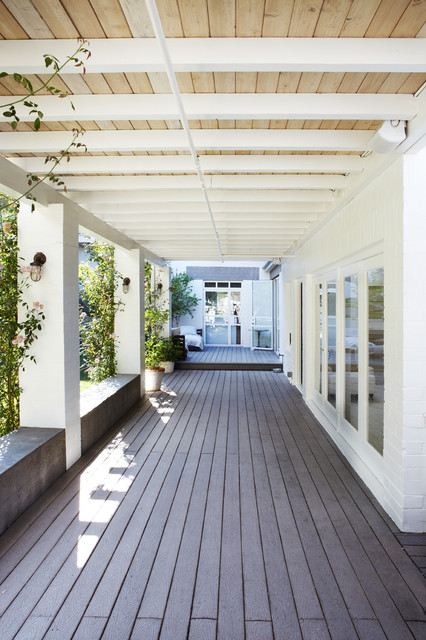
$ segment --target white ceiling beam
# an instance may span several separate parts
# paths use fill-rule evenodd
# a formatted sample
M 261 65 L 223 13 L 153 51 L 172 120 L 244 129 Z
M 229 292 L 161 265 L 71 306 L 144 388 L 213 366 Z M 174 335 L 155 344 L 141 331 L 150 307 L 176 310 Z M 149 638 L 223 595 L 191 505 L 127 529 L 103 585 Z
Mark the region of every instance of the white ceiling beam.
M 345 187 L 346 178 L 341 175 L 298 175 L 208 175 L 204 177 L 205 185 L 208 190 L 241 189 L 245 190 L 256 189 L 341 189 Z M 71 191 L 107 191 L 128 190 L 141 191 L 157 189 L 164 190 L 191 189 L 195 190 L 200 189 L 198 176 L 95 176 L 67 177 L 66 182 L 67 188 Z
M 276 150 L 343 151 L 369 151 L 369 142 L 374 132 L 362 130 L 339 130 L 245 129 L 232 130 L 226 129 L 194 129 L 192 133 L 195 146 L 198 150 L 246 150 L 253 151 Z M 109 130 L 107 131 L 86 131 L 80 140 L 91 152 L 176 151 L 187 151 L 186 133 L 181 130 Z M 36 132 L 0 132 L 0 153 L 54 153 L 68 146 L 72 138 L 72 132 L 40 131 Z
M 87 191 L 68 191 L 66 195 L 75 202 L 82 204 L 107 203 L 142 203 L 155 203 L 168 202 L 199 203 L 204 202 L 203 195 L 200 190 L 157 190 L 148 191 L 97 191 L 93 192 Z M 309 190 L 311 191 L 292 189 L 260 190 L 209 190 L 209 197 L 212 202 L 223 203 L 227 209 L 229 203 L 275 202 L 279 203 L 286 202 L 332 202 L 335 197 L 331 190 Z
M 188 232 L 197 234 L 202 233 L 209 228 L 201 219 L 196 225 L 188 221 L 182 223 L 168 222 L 166 231 L 163 226 L 163 219 L 149 223 L 149 225 L 137 221 L 133 222 L 120 220 L 110 221 L 113 226 L 120 226 L 122 229 L 143 231 L 149 234 L 163 234 L 178 231 L 182 233 Z M 269 233 L 271 229 L 275 229 L 279 231 L 296 231 L 305 229 L 309 226 L 310 222 L 290 222 L 268 221 L 259 220 L 254 223 L 248 223 L 246 220 L 243 225 L 239 222 L 217 222 L 217 228 L 223 232 L 229 231 L 243 234 L 255 231 L 261 233 Z
M 136 247 L 135 241 L 131 238 L 125 236 L 107 223 L 69 199 L 62 193 L 54 189 L 48 184 L 42 183 L 35 188 L 32 195 L 36 198 L 35 206 L 39 205 L 44 206 L 55 203 L 63 204 L 65 208 L 65 212 L 76 216 L 80 225 L 85 227 L 95 234 L 101 236 L 107 240 L 127 249 L 131 249 Z M 28 187 L 28 180 L 24 171 L 10 162 L 6 159 L 0 157 L 0 190 L 8 193 L 13 197 L 17 197 L 27 191 Z
M 309 225 L 311 221 L 316 220 L 318 216 L 314 214 L 309 217 L 308 216 L 300 218 L 297 214 L 287 219 L 265 217 L 249 218 L 245 216 L 243 221 L 237 219 L 226 219 L 220 218 L 215 215 L 215 220 L 219 228 L 258 228 L 276 226 L 282 228 L 303 228 Z M 123 217 L 109 218 L 101 218 L 106 222 L 113 225 L 121 225 L 127 228 L 139 228 L 148 229 L 158 227 L 158 223 L 165 224 L 171 228 L 190 228 L 198 225 L 202 221 L 200 217 L 192 219 L 177 220 L 176 218 L 164 217 L 162 216 L 158 218 L 153 217 L 147 220 L 131 219 Z
M 417 99 L 411 95 L 363 94 L 291 94 L 287 93 L 273 94 L 253 93 L 255 94 L 182 94 L 182 100 L 188 120 L 229 119 L 301 119 L 378 120 L 391 119 L 408 120 L 414 117 Z M 60 100 L 55 96 L 37 96 L 38 108 L 44 113 L 43 121 L 108 120 L 176 120 L 180 117 L 174 96 L 170 94 L 116 95 L 72 95 L 72 105 L 70 100 Z M 20 120 L 32 122 L 33 118 L 27 110 L 18 104 L 17 111 Z M 0 114 L 0 122 L 9 120 Z
M 426 72 L 426 40 L 422 38 L 200 38 L 168 38 L 166 41 L 175 72 L 193 72 L 228 71 L 249 72 L 253 71 L 326 72 L 386 72 L 421 73 Z M 160 49 L 154 38 L 115 38 L 112 45 L 110 39 L 90 39 L 91 58 L 84 63 L 88 73 L 158 72 L 164 71 L 164 64 Z M 43 54 L 53 54 L 62 62 L 77 48 L 72 40 L 0 40 L 0 68 L 10 73 L 37 74 L 46 72 L 43 59 Z M 81 68 L 69 63 L 61 74 L 81 73 Z
M 85 205 L 91 212 L 100 215 L 106 219 L 120 217 L 131 219 L 150 219 L 154 216 L 161 215 L 161 219 L 169 217 L 173 219 L 195 219 L 199 216 L 205 214 L 205 210 L 200 203 L 193 202 L 154 202 L 150 203 L 118 203 L 112 204 L 104 203 Z M 309 216 L 324 212 L 327 205 L 323 202 L 231 202 L 227 203 L 215 202 L 212 206 L 213 213 L 220 219 L 230 215 L 237 218 L 246 217 L 278 217 L 285 219 L 295 214 L 299 216 Z
M 360 156 L 346 155 L 236 155 L 203 155 L 199 157 L 200 165 L 204 173 L 232 173 L 289 172 L 300 173 L 304 172 L 315 173 L 357 173 L 363 170 L 363 161 Z M 166 156 L 72 156 L 70 160 L 59 165 L 55 172 L 56 175 L 78 174 L 125 173 L 189 173 L 194 172 L 192 157 L 184 155 L 169 155 Z M 29 173 L 42 175 L 48 172 L 52 164 L 46 163 L 44 157 L 9 158 L 9 159 Z

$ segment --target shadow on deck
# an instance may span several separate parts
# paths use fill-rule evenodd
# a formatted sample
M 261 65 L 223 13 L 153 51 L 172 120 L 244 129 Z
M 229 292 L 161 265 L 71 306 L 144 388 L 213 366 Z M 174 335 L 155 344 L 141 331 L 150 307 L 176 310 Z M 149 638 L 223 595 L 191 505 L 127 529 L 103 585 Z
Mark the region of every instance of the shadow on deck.
M 179 371 L 168 376 L 162 391 L 145 397 L 117 427 L 110 439 L 89 452 L 0 537 L 0 637 L 4 640 L 98 640 L 245 640 L 423 640 L 426 627 L 424 578 L 397 540 L 399 531 L 379 507 L 282 374 L 270 372 L 220 371 Z

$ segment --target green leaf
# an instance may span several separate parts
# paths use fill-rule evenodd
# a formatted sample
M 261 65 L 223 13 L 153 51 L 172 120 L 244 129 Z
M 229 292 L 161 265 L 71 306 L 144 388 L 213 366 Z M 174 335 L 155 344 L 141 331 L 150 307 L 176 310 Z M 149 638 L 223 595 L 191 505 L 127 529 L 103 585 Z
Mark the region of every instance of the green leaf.
M 11 124 L 13 130 L 15 130 L 17 126 L 17 121 L 13 121 Z
M 36 118 L 34 121 L 34 128 L 37 132 L 40 128 L 40 124 L 41 124 L 40 118 Z
M 7 72 L 0 72 L 0 78 L 1 78 L 5 77 L 9 75 Z

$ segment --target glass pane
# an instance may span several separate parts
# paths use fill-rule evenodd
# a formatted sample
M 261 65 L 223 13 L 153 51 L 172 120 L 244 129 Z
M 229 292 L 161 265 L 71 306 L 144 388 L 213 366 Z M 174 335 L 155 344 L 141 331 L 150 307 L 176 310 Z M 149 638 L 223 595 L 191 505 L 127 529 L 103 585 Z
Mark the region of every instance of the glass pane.
M 336 282 L 327 282 L 327 344 L 328 348 L 327 357 L 327 369 L 328 391 L 327 399 L 333 407 L 336 407 L 336 322 Z
M 322 306 L 322 284 L 319 284 L 317 288 L 317 310 L 316 331 L 315 335 L 316 343 L 316 347 L 315 351 L 316 355 L 315 370 L 315 388 L 320 394 L 322 391 L 322 342 L 323 338 L 322 333 L 323 329 L 322 325 L 323 321 L 322 315 L 323 311 Z
M 368 441 L 379 453 L 383 454 L 384 410 L 384 268 L 368 271 L 368 294 L 369 316 L 369 367 L 368 371 L 369 393 L 368 428 Z
M 217 344 L 228 345 L 228 292 L 205 291 L 205 313 L 206 335 L 206 344 Z
M 212 345 L 216 344 L 221 345 L 228 345 L 228 327 L 225 325 L 206 325 L 206 344 Z
M 345 278 L 345 418 L 354 428 L 358 429 L 358 390 L 359 384 L 358 351 L 358 276 L 356 274 Z
M 205 305 L 206 323 L 224 324 L 228 314 L 228 292 L 205 291 Z
M 271 329 L 268 329 L 260 325 L 257 327 L 253 327 L 253 346 L 260 348 L 266 348 L 270 349 L 272 342 L 272 333 Z
M 254 281 L 252 288 L 252 322 L 253 326 L 252 333 L 252 348 L 272 349 L 272 281 Z
M 241 320 L 241 292 L 231 292 L 231 312 L 232 316 L 231 321 L 232 324 L 240 324 Z
M 241 326 L 239 325 L 234 325 L 236 326 L 231 326 L 231 344 L 234 345 L 241 345 Z

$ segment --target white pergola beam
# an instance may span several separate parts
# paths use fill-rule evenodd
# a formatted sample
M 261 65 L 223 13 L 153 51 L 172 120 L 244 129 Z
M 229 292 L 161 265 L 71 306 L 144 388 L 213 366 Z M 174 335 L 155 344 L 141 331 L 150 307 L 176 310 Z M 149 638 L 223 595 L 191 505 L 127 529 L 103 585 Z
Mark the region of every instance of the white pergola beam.
M 162 219 L 168 217 L 179 220 L 185 218 L 194 220 L 205 213 L 205 209 L 200 203 L 194 202 L 172 202 L 130 203 L 114 203 L 110 204 L 106 202 L 98 204 L 86 205 L 88 210 L 105 218 L 151 219 L 152 216 L 161 215 Z M 219 218 L 225 218 L 229 215 L 236 217 L 253 218 L 266 217 L 286 219 L 295 214 L 299 217 L 323 213 L 327 205 L 323 202 L 294 202 L 215 202 L 212 206 L 213 213 Z
M 422 38 L 233 38 L 168 38 L 166 41 L 175 72 L 209 72 L 214 71 L 257 72 L 381 72 L 424 73 L 426 69 L 426 41 Z M 164 72 L 164 64 L 160 49 L 154 38 L 115 38 L 112 44 L 110 39 L 90 39 L 91 57 L 85 64 L 88 73 Z M 77 45 L 71 40 L 0 40 L 0 68 L 11 73 L 34 74 L 47 73 L 42 59 L 44 54 L 53 54 L 62 62 L 75 51 Z M 61 74 L 81 73 L 81 68 L 68 64 Z
M 195 225 L 189 222 L 179 223 L 168 222 L 166 231 L 162 226 L 163 220 L 152 221 L 150 225 L 136 222 L 110 221 L 109 224 L 130 231 L 136 230 L 145 232 L 150 235 L 169 235 L 176 232 L 183 233 L 198 234 L 203 233 L 210 227 L 201 220 Z M 305 229 L 310 225 L 309 221 L 302 223 L 298 222 L 290 223 L 291 222 L 284 223 L 258 220 L 256 223 L 249 223 L 245 222 L 243 227 L 240 222 L 217 222 L 217 230 L 223 232 L 247 233 L 253 233 L 268 234 L 272 228 L 280 232 L 291 231 L 296 231 Z
M 236 155 L 201 155 L 199 159 L 201 168 L 204 173 L 272 173 L 281 172 L 300 173 L 304 172 L 313 173 L 357 173 L 363 170 L 363 161 L 359 156 L 347 155 Z M 62 163 L 55 171 L 55 175 L 118 173 L 122 174 L 133 173 L 194 173 L 192 157 L 186 155 L 150 156 L 132 156 L 72 156 L 69 162 Z M 42 175 L 48 172 L 52 163 L 45 163 L 44 157 L 10 158 L 10 160 L 29 173 Z
M 362 94 L 295 94 L 281 93 L 269 94 L 256 93 L 252 94 L 182 94 L 182 100 L 188 120 L 229 119 L 260 119 L 275 120 L 300 119 L 379 120 L 390 119 L 409 120 L 415 116 L 416 99 L 412 95 Z M 118 95 L 72 95 L 72 105 L 70 100 L 60 100 L 55 96 L 37 96 L 38 107 L 44 114 L 43 121 L 108 120 L 176 120 L 180 117 L 174 96 L 170 94 Z M 17 110 L 19 118 L 24 121 L 32 121 L 33 117 L 19 104 Z M 0 122 L 8 120 L 0 114 Z
M 341 175 L 218 175 L 210 176 L 206 175 L 204 179 L 207 190 L 214 190 L 235 189 L 233 190 L 268 189 L 341 189 L 345 187 L 346 178 Z M 125 190 L 141 191 L 157 189 L 162 190 L 174 190 L 183 189 L 200 190 L 198 176 L 94 176 L 68 177 L 66 181 L 67 188 L 73 191 L 108 191 Z
M 142 207 L 144 203 L 164 203 L 169 202 L 174 203 L 178 202 L 191 204 L 204 202 L 203 195 L 200 190 L 179 190 L 175 189 L 163 190 L 139 191 L 67 191 L 67 197 L 80 204 L 113 203 L 140 203 Z M 212 203 L 221 203 L 227 208 L 229 203 L 245 203 L 262 202 L 266 203 L 299 202 L 305 203 L 318 202 L 332 202 L 335 196 L 331 190 L 323 190 L 319 189 L 310 191 L 293 189 L 257 190 L 209 190 L 209 197 Z
M 193 129 L 192 134 L 195 146 L 198 150 L 229 151 L 240 150 L 253 151 L 276 150 L 332 151 L 355 151 L 362 152 L 370 149 L 369 142 L 374 132 L 362 130 L 340 130 L 244 129 Z M 107 131 L 86 131 L 81 140 L 91 152 L 178 151 L 187 151 L 186 133 L 181 130 L 109 130 Z M 72 138 L 72 132 L 40 131 L 36 132 L 0 132 L 0 153 L 54 153 L 68 146 Z

